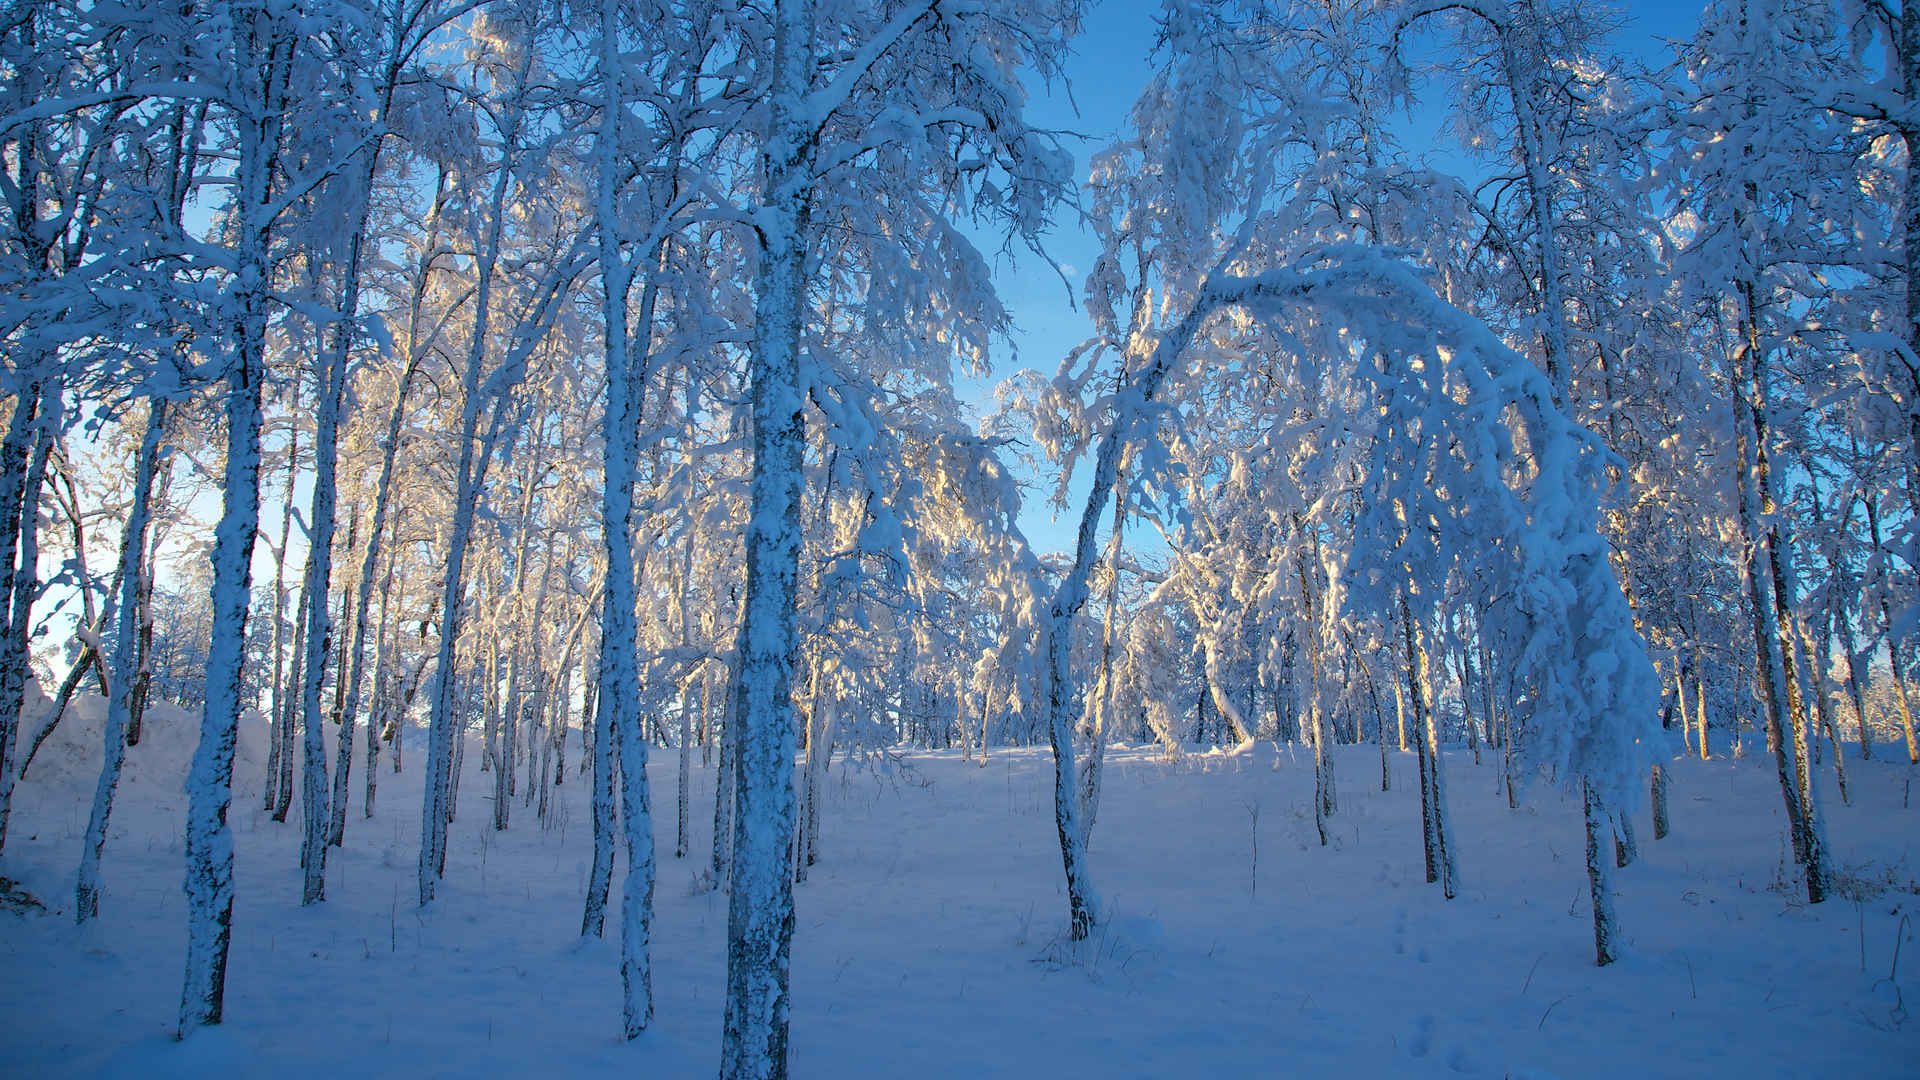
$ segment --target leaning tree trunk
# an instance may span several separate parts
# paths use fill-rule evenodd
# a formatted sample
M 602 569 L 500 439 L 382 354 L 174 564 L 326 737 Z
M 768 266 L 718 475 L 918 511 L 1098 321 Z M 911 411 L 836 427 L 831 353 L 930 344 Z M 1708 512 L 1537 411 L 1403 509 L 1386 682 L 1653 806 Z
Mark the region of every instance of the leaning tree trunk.
M 28 746 L 17 773 L 19 780 L 24 780 L 42 745 L 54 733 L 81 681 L 89 670 L 104 674 L 106 667 L 95 647 L 88 645 L 83 651 L 80 659 L 70 667 L 52 700 L 47 719 Z M 84 632 L 96 640 L 106 632 L 107 614 L 102 613 Z M 119 593 L 120 585 L 117 577 L 109 590 L 109 598 Z
M 1858 726 L 1862 760 L 1871 761 L 1873 757 L 1872 736 L 1865 707 L 1865 693 L 1861 674 L 1866 665 L 1866 658 L 1857 647 L 1851 620 L 1845 611 L 1838 611 L 1833 615 L 1842 650 L 1847 660 L 1848 672 L 1846 685 Z
M 396 431 L 390 424 L 388 440 L 383 450 L 383 468 L 366 558 L 362 561 L 356 604 L 351 619 L 350 641 L 342 644 L 341 662 L 336 675 L 336 701 L 331 718 L 339 727 L 337 758 L 323 846 L 340 846 L 343 842 L 365 627 L 366 604 L 380 544 L 382 497 L 391 478 Z M 342 399 L 348 387 L 348 362 L 354 339 L 375 176 L 379 173 L 382 139 L 378 136 L 359 151 L 361 167 L 350 190 L 353 209 L 346 215 L 354 224 L 341 273 L 341 311 L 347 316 L 332 327 L 322 365 L 322 429 L 337 425 Z M 395 29 L 391 32 L 378 88 L 379 108 L 371 118 L 382 127 L 389 119 L 410 36 Z M 331 478 L 337 449 L 328 431 L 322 431 L 316 445 L 318 466 Z M 398 388 L 393 413 L 398 414 L 404 404 L 408 378 L 414 365 L 410 362 Z M 370 725 L 367 736 L 371 760 L 376 736 Z M 333 526 L 330 503 L 325 533 L 331 536 Z M 350 538 L 347 549 L 350 555 L 354 546 Z M 318 855 L 324 867 L 325 850 Z
M 1794 778 L 1805 843 L 1806 885 L 1810 903 L 1822 903 L 1831 886 L 1828 847 L 1812 780 L 1806 688 L 1799 674 L 1809 668 L 1800 650 L 1793 609 L 1797 602 L 1795 583 L 1783 551 L 1790 554 L 1792 541 L 1776 512 L 1775 481 L 1770 468 L 1770 367 L 1757 347 L 1750 351 L 1753 398 L 1750 414 L 1754 428 L 1755 476 L 1766 537 L 1764 569 L 1771 581 L 1773 637 L 1777 640 L 1787 708 L 1785 715 L 1792 725 Z M 1749 312 L 1754 299 L 1748 290 Z
M 417 870 L 420 905 L 430 904 L 445 867 L 447 831 L 454 810 L 460 757 L 464 757 L 464 720 L 456 720 L 456 658 L 465 616 L 465 576 L 479 498 L 487 469 L 504 420 L 504 397 L 512 386 L 496 378 L 483 388 L 481 374 L 487 355 L 496 263 L 501 250 L 509 182 L 514 170 L 503 166 L 497 171 L 488 203 L 483 240 L 474 257 L 473 323 L 462 374 L 463 407 L 458 437 L 454 508 L 447 538 L 447 551 L 440 604 L 442 614 L 432 694 L 429 705 L 428 760 L 423 789 L 422 838 Z M 503 139 L 508 148 L 519 138 L 523 114 L 524 81 L 508 89 L 512 100 L 504 122 Z M 492 424 L 478 447 L 479 423 L 490 402 L 494 402 Z M 523 81 L 528 70 L 522 64 L 517 75 Z
M 126 748 L 126 730 L 130 712 L 131 677 L 139 633 L 137 618 L 139 585 L 145 573 L 146 534 L 150 515 L 150 494 L 159 456 L 167 406 L 164 399 L 151 399 L 147 427 L 136 464 L 133 488 L 117 574 L 119 589 L 109 683 L 108 711 L 103 739 L 103 759 L 76 881 L 76 918 L 81 924 L 98 914 L 99 865 Z
M 1749 327 L 1747 348 L 1736 359 L 1739 388 L 1736 393 L 1738 467 L 1738 517 L 1744 553 L 1740 566 L 1754 648 L 1759 695 L 1764 712 L 1768 747 L 1773 755 L 1796 863 L 1806 862 L 1806 832 L 1787 739 L 1783 737 L 1788 723 L 1784 670 L 1778 650 L 1778 638 L 1770 632 L 1770 581 L 1763 571 L 1766 565 L 1765 541 L 1760 532 L 1760 499 L 1755 452 L 1761 442 L 1755 438 L 1761 423 L 1749 392 L 1755 333 Z

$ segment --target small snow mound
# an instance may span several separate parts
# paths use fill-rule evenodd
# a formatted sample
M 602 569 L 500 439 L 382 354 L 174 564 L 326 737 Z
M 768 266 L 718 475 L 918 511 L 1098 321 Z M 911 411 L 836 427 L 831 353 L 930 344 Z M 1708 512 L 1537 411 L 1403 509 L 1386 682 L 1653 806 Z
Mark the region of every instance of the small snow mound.
M 1413 1030 L 1408 1038 L 1407 1049 L 1411 1057 L 1424 1058 L 1431 1052 L 1434 1033 L 1434 1017 L 1429 1014 L 1423 1014 L 1416 1018 Z
M 17 783 L 15 805 L 41 806 L 53 811 L 76 808 L 83 822 L 93 799 L 104 757 L 105 699 L 97 694 L 75 694 Z M 140 742 L 126 749 L 115 803 L 136 803 L 171 819 L 185 813 L 185 777 L 199 743 L 201 717 L 167 701 L 155 700 L 146 708 Z M 249 709 L 242 714 L 235 753 L 235 798 L 261 789 L 267 739 L 265 718 Z M 23 743 L 27 751 L 51 721 L 52 701 L 30 685 L 22 716 Z M 131 819 L 116 814 L 122 823 Z
M 1456 1044 L 1449 1049 L 1446 1055 L 1446 1064 L 1449 1070 L 1456 1073 L 1471 1074 L 1482 1072 L 1483 1068 L 1479 1060 L 1468 1047 Z
M 1210 753 L 1217 753 L 1233 760 L 1242 768 L 1278 770 L 1280 761 L 1280 751 L 1272 740 L 1248 739 L 1229 749 L 1215 747 Z
M 1160 948 L 1165 944 L 1167 936 L 1164 926 L 1156 919 L 1150 916 L 1129 914 L 1112 917 L 1105 928 L 1109 940 L 1123 943 L 1134 949 Z

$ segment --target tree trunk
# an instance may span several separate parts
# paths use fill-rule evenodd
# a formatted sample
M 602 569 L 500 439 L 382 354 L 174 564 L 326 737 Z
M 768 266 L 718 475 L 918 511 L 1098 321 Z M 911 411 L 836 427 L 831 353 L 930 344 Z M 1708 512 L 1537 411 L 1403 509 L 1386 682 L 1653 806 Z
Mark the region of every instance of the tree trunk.
M 713 739 L 718 745 L 718 765 L 715 776 L 715 792 L 710 867 L 711 878 L 716 887 L 726 885 L 732 871 L 732 851 L 735 765 L 733 758 L 733 726 L 729 716 L 731 695 L 723 692 L 722 701 L 717 704 L 718 722 L 712 725 Z M 732 687 L 733 679 L 730 671 L 724 686 Z
M 371 700 L 369 704 L 363 794 L 363 818 L 370 820 L 373 816 L 377 794 L 379 754 L 379 746 L 384 738 L 391 738 L 390 713 L 391 678 L 376 669 L 373 680 Z
M 52 699 L 47 719 L 30 743 L 18 769 L 18 778 L 24 780 L 42 745 L 54 733 L 82 679 L 89 670 L 105 671 L 96 649 L 89 646 L 84 649 L 79 660 L 72 665 Z M 104 615 L 91 627 L 90 634 L 97 637 L 105 632 L 107 620 Z M 119 589 L 117 582 L 110 593 L 117 593 Z
M 1436 822 L 1433 772 L 1428 741 L 1424 734 L 1427 729 L 1425 700 L 1415 658 L 1421 654 L 1417 651 L 1409 605 L 1404 596 L 1400 598 L 1399 620 L 1403 638 L 1406 680 L 1406 697 L 1411 700 L 1416 735 L 1415 744 L 1420 782 L 1423 849 L 1426 883 L 1434 883 L 1440 880 L 1439 835 Z
M 312 595 L 303 589 L 297 602 L 291 663 L 287 683 L 289 689 L 282 700 L 276 701 L 278 715 L 275 727 L 278 752 L 273 781 L 274 793 L 272 821 L 285 823 L 291 805 L 293 790 L 293 746 L 298 714 L 298 698 L 290 689 L 301 682 L 305 635 L 308 622 L 307 612 Z
M 143 561 L 145 571 L 138 585 L 135 616 L 138 627 L 136 647 L 136 665 L 129 694 L 129 712 L 127 730 L 127 743 L 129 747 L 138 745 L 144 731 L 144 718 L 150 697 L 153 672 L 153 647 L 154 612 L 152 596 L 155 577 L 153 563 L 158 546 L 156 537 Z
M 1328 845 L 1326 821 L 1336 810 L 1333 757 L 1326 746 L 1326 735 L 1321 698 L 1323 671 L 1323 649 L 1315 586 L 1317 582 L 1309 581 L 1305 531 L 1301 516 L 1296 512 L 1292 517 L 1300 546 L 1296 550 L 1296 571 L 1300 585 L 1306 628 L 1309 675 L 1306 706 L 1312 733 L 1316 783 L 1315 802 L 1315 823 L 1321 846 Z
M 1625 868 L 1633 864 L 1638 858 L 1637 842 L 1632 825 L 1631 818 L 1624 814 L 1614 816 L 1615 829 L 1614 844 L 1615 864 L 1617 868 Z
M 455 718 L 456 656 L 465 613 L 465 568 L 479 498 L 504 417 L 499 400 L 511 387 L 491 383 L 483 390 L 481 375 L 487 353 L 496 261 L 501 250 L 509 183 L 514 171 L 504 163 L 497 169 L 486 213 L 484 235 L 474 259 L 474 320 L 462 374 L 463 401 L 455 476 L 456 487 L 440 604 L 442 614 L 429 722 L 427 772 L 423 790 L 422 839 L 418 870 L 420 905 L 430 904 L 445 864 L 447 828 L 455 805 L 458 768 L 455 755 L 464 756 L 464 738 L 456 741 Z M 514 73 L 519 82 L 503 90 L 511 99 L 501 126 L 505 153 L 520 136 L 527 67 L 524 63 Z M 481 446 L 475 447 L 480 421 L 490 402 L 494 404 L 492 422 Z
M 8 592 L 0 595 L 9 603 L 10 613 L 4 644 L 0 644 L 0 699 L 0 850 L 4 850 L 15 778 L 13 758 L 25 697 L 25 684 L 30 664 L 31 608 L 39 592 L 38 564 L 38 507 L 52 441 L 50 426 L 57 421 L 58 402 L 36 383 L 32 390 L 47 397 L 21 417 L 22 404 L 15 402 L 15 425 L 28 428 L 22 435 L 31 440 L 32 450 L 22 475 L 16 525 L 9 530 L 4 518 L 13 516 L 10 507 L 0 507 L 0 529 L 8 530 L 7 545 L 12 548 L 17 537 L 18 563 L 7 576 Z M 14 552 L 0 550 L 0 558 L 10 559 Z M 4 467 L 11 472 L 11 461 Z
M 803 103 L 812 65 L 812 3 L 796 0 L 777 10 L 769 134 L 761 152 L 765 183 L 758 217 L 763 244 L 756 288 L 754 341 L 748 360 L 753 421 L 750 508 L 746 533 L 746 604 L 737 650 L 740 660 L 735 691 L 733 860 L 729 902 L 727 989 L 721 1071 L 724 1080 L 783 1078 L 787 1075 L 790 949 L 794 925 L 793 886 L 789 861 L 795 824 L 792 680 L 797 651 L 796 622 L 804 418 L 799 368 L 810 222 L 814 144 Z
M 1603 855 L 1608 815 L 1598 795 L 1590 784 L 1582 784 L 1586 863 L 1590 892 L 1597 966 L 1607 966 L 1618 958 L 1616 921 L 1611 888 L 1611 871 Z
M 1906 315 L 1904 339 L 1914 355 L 1920 355 L 1920 125 L 1913 122 L 1909 112 L 1920 97 L 1920 12 L 1903 2 L 1897 25 L 1898 42 L 1895 57 L 1904 106 L 1896 125 L 1909 155 L 1904 173 L 1902 214 Z M 1913 405 L 1920 397 L 1920 374 L 1910 369 L 1905 393 L 1908 422 L 1906 458 L 1909 507 L 1920 516 L 1920 413 Z M 1913 756 L 1913 734 L 1908 726 L 1909 755 Z
M 1704 761 L 1710 759 L 1709 732 L 1710 728 L 1707 707 L 1707 697 L 1703 665 L 1701 664 L 1698 646 L 1694 648 L 1695 706 L 1697 717 L 1699 758 Z
M 189 772 L 186 847 L 189 942 L 180 1021 L 181 1032 L 221 1022 L 233 898 L 233 844 L 227 817 L 239 713 L 245 625 L 249 606 L 252 548 L 257 525 L 261 384 L 264 379 L 260 343 L 264 336 L 264 296 L 253 296 L 242 329 L 243 351 L 228 379 L 227 412 L 228 429 L 223 508 L 214 548 L 213 617 L 201 735 Z
M 1666 839 L 1670 831 L 1668 795 L 1668 779 L 1664 767 L 1656 762 L 1651 768 L 1650 787 L 1654 840 Z
M 1796 862 L 1806 862 L 1806 830 L 1788 744 L 1783 735 L 1788 723 L 1784 667 L 1778 651 L 1778 637 L 1771 632 L 1770 580 L 1765 571 L 1767 565 L 1766 540 L 1761 533 L 1762 497 L 1759 475 L 1764 466 L 1764 426 L 1753 381 L 1753 369 L 1758 363 L 1758 333 L 1749 314 L 1742 319 L 1743 343 L 1735 358 L 1736 439 L 1738 454 L 1738 516 L 1744 551 L 1740 565 L 1755 653 L 1757 687 L 1764 711 L 1768 746 L 1773 755 Z
M 345 358 L 343 349 L 337 371 L 323 371 L 315 444 L 315 473 L 310 514 L 308 554 L 302 592 L 309 598 L 299 702 L 303 740 L 302 812 L 303 838 L 301 861 L 303 872 L 302 905 L 324 901 L 325 867 L 331 813 L 328 806 L 329 789 L 323 733 L 322 693 L 332 641 L 332 613 L 329 601 L 332 545 L 336 522 L 338 433 L 341 401 L 344 394 Z
M 655 870 L 645 732 L 637 708 L 639 685 L 636 648 L 633 495 L 637 459 L 636 430 L 643 414 L 646 346 L 629 355 L 628 291 L 632 282 L 631 265 L 620 249 L 614 210 L 618 182 L 614 170 L 623 112 L 615 2 L 606 0 L 601 9 L 601 62 L 612 107 L 604 109 L 597 187 L 605 325 L 606 406 L 604 415 L 602 529 L 606 562 L 602 612 L 598 701 L 602 720 L 595 747 L 595 875 L 611 873 L 611 848 L 601 844 L 611 826 L 601 800 L 610 800 L 611 760 L 616 749 L 619 756 L 621 811 L 629 867 L 623 885 L 621 956 L 624 1037 L 632 1040 L 644 1031 L 653 1016 L 649 947 Z M 597 875 L 590 888 L 602 888 Z
M 1895 685 L 1895 697 L 1909 755 L 1910 765 L 1920 765 L 1920 743 L 1916 743 L 1916 733 L 1902 652 L 1894 633 L 1890 607 L 1883 590 L 1880 602 L 1882 631 L 1886 640 L 1891 674 Z M 1877 499 L 1870 497 L 1865 502 L 1873 547 L 1876 553 L 1885 552 L 1879 522 Z M 1875 557 L 1884 559 L 1884 553 Z
M 1814 662 L 1809 681 L 1812 687 L 1816 714 L 1820 728 L 1826 735 L 1833 758 L 1837 785 L 1844 804 L 1851 804 L 1845 766 L 1843 745 L 1838 732 L 1826 683 L 1826 674 L 1831 664 L 1831 625 L 1822 628 L 1817 648 L 1807 650 Z M 1831 612 L 1826 620 L 1831 623 Z
M 1769 467 L 1770 370 L 1756 348 L 1754 355 L 1754 426 L 1757 480 L 1761 497 L 1761 511 L 1767 523 L 1766 565 L 1772 584 L 1774 635 L 1778 640 L 1794 746 L 1795 781 L 1805 843 L 1807 887 L 1810 903 L 1822 903 L 1831 884 L 1828 847 L 1812 777 L 1809 738 L 1810 722 L 1806 699 L 1810 683 L 1800 675 L 1809 669 L 1795 627 L 1796 584 L 1786 561 L 1791 552 L 1791 538 L 1776 512 L 1775 480 Z
M 108 697 L 108 712 L 103 737 L 103 758 L 76 880 L 76 920 L 82 924 L 98 914 L 99 865 L 127 744 L 126 729 L 130 708 L 131 672 L 136 662 L 138 593 L 145 573 L 146 536 L 150 514 L 150 495 L 159 457 L 167 407 L 165 399 L 155 398 L 149 401 L 148 423 L 136 464 L 132 497 L 116 575 L 119 581 Z
M 353 616 L 351 606 L 352 598 L 360 592 L 360 583 L 356 583 L 353 593 L 343 592 L 340 620 L 349 627 L 347 638 L 340 641 L 335 660 L 333 698 L 328 717 L 329 725 L 336 728 L 337 744 L 331 794 L 327 801 L 328 819 L 325 834 L 325 846 L 338 847 L 343 843 L 348 800 L 355 725 L 353 717 L 358 709 L 348 706 L 347 697 L 350 690 L 357 695 L 358 686 L 350 687 L 349 667 Z M 359 514 L 357 506 L 349 515 L 349 533 L 345 551 L 350 555 L 356 549 Z M 370 728 L 368 742 L 374 742 Z
M 1448 841 L 1451 831 L 1445 794 L 1444 775 L 1438 719 L 1432 706 L 1432 676 L 1424 626 L 1415 624 L 1409 615 L 1404 594 L 1402 600 L 1402 627 L 1412 636 L 1408 643 L 1409 654 L 1415 658 L 1417 670 L 1412 680 L 1416 721 L 1422 729 L 1416 734 L 1424 748 L 1430 808 L 1429 828 L 1439 880 L 1445 899 L 1453 899 L 1457 893 L 1457 867 Z
M 685 858 L 690 845 L 690 799 L 691 749 L 693 730 L 690 685 L 681 690 L 679 738 L 677 765 L 675 858 Z
M 1694 743 L 1687 692 L 1688 666 L 1676 660 L 1676 673 L 1674 681 L 1674 703 L 1680 723 L 1683 747 L 1689 752 L 1694 751 Z
M 287 803 L 281 796 L 284 781 L 281 765 L 284 753 L 283 726 L 288 719 L 289 677 L 286 668 L 290 658 L 286 638 L 290 626 L 303 626 L 305 621 L 298 607 L 291 625 L 286 616 L 287 589 L 285 579 L 288 547 L 294 512 L 298 450 L 299 424 L 289 420 L 286 453 L 286 474 L 280 506 L 280 542 L 274 550 L 273 664 L 268 758 L 262 808 L 273 813 L 275 821 L 284 821 Z M 290 387 L 289 415 L 297 415 L 300 411 L 301 381 L 295 378 Z M 300 646 L 296 643 L 292 651 L 296 656 Z
M 1089 844 L 1097 819 L 1104 754 L 1114 691 L 1113 654 L 1116 626 L 1119 620 L 1118 599 L 1119 561 L 1122 549 L 1125 514 L 1125 478 L 1116 476 L 1113 520 L 1107 559 L 1109 575 L 1102 635 L 1101 665 L 1094 698 L 1094 715 L 1091 745 L 1079 779 L 1079 795 L 1083 834 Z
M 188 946 L 180 1013 L 180 1035 L 221 1022 L 233 899 L 233 841 L 228 823 L 233 759 L 239 720 L 246 623 L 250 606 L 252 551 L 258 524 L 261 412 L 272 223 L 268 215 L 296 38 L 281 16 L 235 19 L 238 81 L 248 84 L 240 98 L 258 109 L 239 118 L 240 152 L 236 166 L 235 202 L 239 206 L 233 359 L 225 377 L 227 423 L 222 512 L 213 549 L 212 617 L 201 733 L 187 781 L 185 890 L 188 898 Z
M 1367 683 L 1367 687 L 1373 715 L 1376 721 L 1376 737 L 1380 758 L 1380 791 L 1385 793 L 1391 790 L 1386 728 L 1384 714 L 1377 691 L 1377 683 L 1367 665 L 1362 661 L 1362 671 Z

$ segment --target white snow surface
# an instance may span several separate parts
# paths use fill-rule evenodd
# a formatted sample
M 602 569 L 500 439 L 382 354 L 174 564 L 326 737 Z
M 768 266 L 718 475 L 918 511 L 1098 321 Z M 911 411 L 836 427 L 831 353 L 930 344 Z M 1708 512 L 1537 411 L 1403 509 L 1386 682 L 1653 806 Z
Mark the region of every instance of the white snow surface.
M 1167 760 L 1157 748 L 1112 748 L 1091 863 L 1109 915 L 1090 941 L 1069 947 L 1046 749 L 994 750 L 984 769 L 951 753 L 909 752 L 889 770 L 836 767 L 823 796 L 821 861 L 797 892 L 791 1067 L 801 1077 L 1095 1076 L 1884 1077 L 1920 1075 L 1920 952 L 1920 807 L 1906 806 L 1907 765 L 1849 760 L 1854 805 L 1822 791 L 1844 896 L 1810 908 L 1792 883 L 1776 779 L 1764 754 L 1670 764 L 1674 835 L 1656 842 L 1640 820 L 1641 862 L 1615 877 L 1627 959 L 1594 968 L 1578 806 L 1544 784 L 1515 812 L 1495 790 L 1495 768 L 1456 748 L 1446 766 L 1464 891 L 1453 903 L 1422 881 L 1415 759 L 1392 753 L 1393 791 L 1380 794 L 1374 747 L 1340 748 L 1340 807 L 1329 848 L 1313 843 L 1311 754 L 1258 743 Z M 20 787 L 1 871 L 48 905 L 47 914 L 0 912 L 0 1076 L 705 1076 L 717 1067 L 724 986 L 726 894 L 697 887 L 710 821 L 696 814 L 694 857 L 661 860 L 653 932 L 657 1019 L 641 1040 L 621 1042 L 617 933 L 582 946 L 577 932 L 590 848 L 586 777 L 570 776 L 550 829 L 517 806 L 512 831 L 492 832 L 477 747 L 467 754 L 444 884 L 430 910 L 414 905 L 422 750 L 408 746 L 408 773 L 382 772 L 377 816 L 363 819 L 358 760 L 344 848 L 328 861 L 327 903 L 300 908 L 298 808 L 280 825 L 259 810 L 265 738 L 257 715 L 242 723 L 233 811 L 238 886 L 224 1025 L 174 1041 L 185 941 L 181 785 L 198 718 L 160 705 L 129 756 L 104 860 L 101 917 L 82 931 L 71 921 L 73 879 L 100 753 L 101 700 L 81 697 Z M 670 807 L 675 755 L 653 755 L 654 805 Z M 695 767 L 694 807 L 710 805 L 713 769 Z M 656 815 L 659 851 L 671 852 L 671 813 Z

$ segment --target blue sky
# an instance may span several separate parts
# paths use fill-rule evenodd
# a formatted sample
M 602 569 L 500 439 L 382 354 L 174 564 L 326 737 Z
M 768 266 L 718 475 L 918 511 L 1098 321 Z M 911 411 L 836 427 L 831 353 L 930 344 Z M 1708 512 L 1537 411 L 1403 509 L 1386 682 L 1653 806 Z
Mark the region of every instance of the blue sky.
M 1035 89 L 1029 119 L 1042 126 L 1074 132 L 1064 145 L 1076 158 L 1076 175 L 1083 179 L 1090 156 L 1112 141 L 1123 125 L 1127 112 L 1152 71 L 1148 59 L 1161 0 L 1104 0 L 1093 4 L 1074 43 L 1067 84 Z M 1091 234 L 1068 211 L 1046 239 L 1047 251 L 1067 274 L 1071 289 L 1041 260 L 1030 255 L 995 262 L 996 285 L 1015 322 L 1010 348 L 998 350 L 991 378 L 961 381 L 961 395 L 976 407 L 991 408 L 993 385 L 1023 367 L 1051 374 L 1064 354 L 1090 334 L 1090 325 L 1076 305 L 1082 277 L 1099 249 Z M 1662 40 L 1689 36 L 1704 4 L 1638 0 L 1621 5 L 1626 21 L 1617 39 L 1618 47 L 1656 63 L 1670 55 Z M 1051 478 L 1036 481 L 1028 490 L 1020 523 L 1030 541 L 1041 551 L 1061 551 L 1069 547 L 1085 490 L 1083 484 L 1074 496 L 1076 504 L 1058 515 L 1046 504 Z M 1456 154 L 1435 134 L 1425 145 L 1411 136 L 1408 143 L 1415 151 L 1440 160 Z M 1416 86 L 1415 93 L 1441 107 L 1438 88 Z

